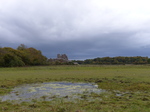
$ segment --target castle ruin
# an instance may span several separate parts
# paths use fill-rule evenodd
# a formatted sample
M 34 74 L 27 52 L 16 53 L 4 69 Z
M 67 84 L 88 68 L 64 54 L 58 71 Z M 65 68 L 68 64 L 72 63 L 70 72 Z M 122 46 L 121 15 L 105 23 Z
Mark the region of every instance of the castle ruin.
M 66 54 L 62 54 L 61 56 L 61 54 L 57 54 L 57 58 L 55 59 L 60 59 L 68 61 L 68 58 Z
M 69 62 L 68 58 L 66 54 L 57 54 L 57 57 L 53 59 L 50 58 L 48 61 L 53 63 L 57 62 L 64 63 Z

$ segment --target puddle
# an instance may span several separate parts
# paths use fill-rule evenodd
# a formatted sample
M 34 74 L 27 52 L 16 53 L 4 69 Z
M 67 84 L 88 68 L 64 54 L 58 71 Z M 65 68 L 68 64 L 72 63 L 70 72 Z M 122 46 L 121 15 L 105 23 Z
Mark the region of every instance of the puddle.
M 54 99 L 55 98 L 65 98 L 70 99 L 81 98 L 81 94 L 88 95 L 91 93 L 100 93 L 105 91 L 101 89 L 98 89 L 98 85 L 89 83 L 79 83 L 61 82 L 51 82 L 49 83 L 32 84 L 28 84 L 14 88 L 12 92 L 11 93 L 4 96 L 0 96 L 1 101 L 9 101 L 26 102 L 36 100 L 40 100 L 50 101 Z

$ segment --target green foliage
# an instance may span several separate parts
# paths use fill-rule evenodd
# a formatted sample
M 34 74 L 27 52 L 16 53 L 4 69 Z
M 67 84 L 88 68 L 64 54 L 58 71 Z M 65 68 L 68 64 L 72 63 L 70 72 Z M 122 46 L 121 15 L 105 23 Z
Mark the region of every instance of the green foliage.
M 147 58 L 149 57 L 143 57 L 139 56 L 135 57 L 124 57 L 118 56 L 120 57 L 106 57 L 100 58 L 90 59 L 86 59 L 84 62 L 84 64 L 104 64 L 108 65 L 109 64 L 146 64 L 150 63 L 149 59 Z
M 24 44 L 20 44 L 22 45 L 18 46 L 17 50 L 23 50 L 27 49 L 27 45 L 26 47 Z
M 4 51 L 1 47 L 0 49 L 0 66 L 3 66 L 4 62 L 3 55 L 4 55 Z
M 4 60 L 4 66 L 7 67 L 11 67 L 20 66 L 24 66 L 25 64 L 21 59 L 21 58 L 13 54 L 9 53 L 5 54 L 3 58 Z
M 46 57 L 42 55 L 41 51 L 37 50 L 34 48 L 28 48 L 24 45 L 22 44 L 16 49 L 18 50 L 8 47 L 0 48 L 0 66 L 3 67 L 14 67 L 18 66 L 19 68 L 19 66 L 34 65 L 42 65 L 46 64 L 47 59 Z
M 30 64 L 31 65 L 41 65 L 46 64 L 47 58 L 44 56 L 42 54 L 40 50 L 36 50 L 36 49 L 31 47 L 31 48 L 26 49 L 26 51 L 28 55 L 30 58 L 29 57 L 30 62 L 29 60 Z

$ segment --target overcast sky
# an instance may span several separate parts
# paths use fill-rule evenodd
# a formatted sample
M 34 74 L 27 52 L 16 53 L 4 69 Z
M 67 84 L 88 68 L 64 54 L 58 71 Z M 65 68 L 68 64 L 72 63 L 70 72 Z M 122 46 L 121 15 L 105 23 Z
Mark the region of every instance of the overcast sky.
M 8 47 L 17 48 L 20 44 L 24 44 L 29 47 L 33 47 L 37 49 L 42 51 L 43 55 L 49 58 L 55 58 L 58 53 L 63 54 L 67 54 L 70 59 L 87 59 L 99 57 L 104 57 L 108 56 L 112 57 L 117 56 L 150 56 L 150 1 L 148 0 L 0 0 L 0 47 Z

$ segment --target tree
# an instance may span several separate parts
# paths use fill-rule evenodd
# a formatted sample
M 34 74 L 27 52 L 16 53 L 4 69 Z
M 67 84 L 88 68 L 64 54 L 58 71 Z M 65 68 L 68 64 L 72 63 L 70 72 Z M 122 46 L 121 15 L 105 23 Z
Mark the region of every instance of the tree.
M 27 49 L 27 46 L 23 44 L 20 44 L 20 46 L 18 46 L 17 50 L 23 50 Z
M 4 65 L 2 66 L 9 67 L 22 66 L 26 65 L 25 64 L 21 59 L 22 58 L 18 57 L 15 55 L 11 53 L 6 53 L 8 54 L 5 54 L 3 58 L 4 62 Z
M 22 44 L 16 49 L 12 49 L 14 48 L 8 47 L 0 48 L 0 66 L 7 67 L 23 66 L 28 65 L 40 65 L 47 64 L 47 58 L 44 56 L 42 54 L 40 50 L 36 50 L 35 48 L 28 48 L 24 45 Z
M 44 56 L 42 54 L 40 50 L 36 50 L 35 48 L 29 47 L 31 48 L 27 48 L 26 51 L 27 53 L 30 57 L 30 64 L 33 65 L 41 65 L 46 64 L 47 60 L 48 59 Z

